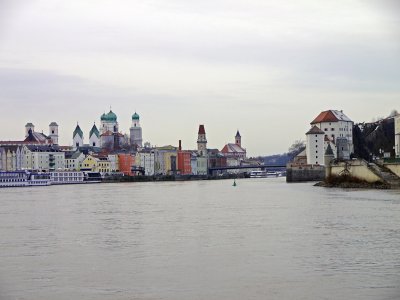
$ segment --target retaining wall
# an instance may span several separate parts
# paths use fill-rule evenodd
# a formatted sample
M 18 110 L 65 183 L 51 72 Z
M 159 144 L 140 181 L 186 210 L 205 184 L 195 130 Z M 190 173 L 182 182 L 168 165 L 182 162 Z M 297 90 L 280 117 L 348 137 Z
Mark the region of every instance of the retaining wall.
M 293 182 L 297 182 L 318 181 L 323 181 L 325 178 L 325 168 L 322 166 L 311 166 L 305 165 L 307 166 L 298 167 L 294 167 L 288 166 L 286 172 L 286 180 L 288 183 Z

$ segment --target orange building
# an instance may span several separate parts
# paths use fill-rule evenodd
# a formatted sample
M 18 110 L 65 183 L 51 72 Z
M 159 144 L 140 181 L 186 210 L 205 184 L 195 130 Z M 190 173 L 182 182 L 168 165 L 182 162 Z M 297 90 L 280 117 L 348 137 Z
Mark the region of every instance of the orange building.
M 177 168 L 179 173 L 183 175 L 188 175 L 192 174 L 191 163 L 191 153 L 190 151 L 178 150 L 177 154 L 178 168 Z
M 182 147 L 181 140 L 179 140 L 179 145 L 177 153 L 177 171 L 182 175 L 190 175 L 192 174 L 191 161 L 191 152 L 189 151 L 182 150 Z
M 135 174 L 133 174 L 131 169 L 132 167 L 135 163 L 135 156 L 130 154 L 118 154 L 119 167 L 119 171 L 124 173 L 126 175 L 132 176 Z

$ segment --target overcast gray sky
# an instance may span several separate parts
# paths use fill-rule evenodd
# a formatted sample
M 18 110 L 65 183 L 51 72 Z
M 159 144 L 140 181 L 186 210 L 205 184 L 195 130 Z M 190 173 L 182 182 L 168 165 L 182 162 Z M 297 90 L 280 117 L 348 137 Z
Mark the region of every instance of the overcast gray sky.
M 209 146 L 221 149 L 226 142 L 233 142 L 237 128 L 241 131 L 243 144 L 251 156 L 285 152 L 294 140 L 303 139 L 311 121 L 320 111 L 328 109 L 341 109 L 354 121 L 369 121 L 376 117 L 388 115 L 392 109 L 400 109 L 400 7 L 398 1 L 382 0 L 291 1 L 259 0 L 142 0 L 62 0 L 0 0 L 0 104 L 2 115 L 0 140 L 23 139 L 25 123 L 31 122 L 47 134 L 49 122 L 56 121 L 60 126 L 60 142 L 66 145 L 72 144 L 72 132 L 78 120 L 88 143 L 88 133 L 94 121 L 99 124 L 100 115 L 111 107 L 117 115 L 121 131 L 129 133 L 132 113 L 140 113 L 144 140 L 156 145 L 174 144 L 181 138 L 185 149 L 195 148 L 198 125 L 205 124 Z

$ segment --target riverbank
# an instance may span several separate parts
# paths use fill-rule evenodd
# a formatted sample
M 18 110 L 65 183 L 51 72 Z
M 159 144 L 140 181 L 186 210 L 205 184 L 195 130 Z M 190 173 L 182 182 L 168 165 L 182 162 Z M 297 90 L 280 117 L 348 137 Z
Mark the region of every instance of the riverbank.
M 390 189 L 392 188 L 390 184 L 380 181 L 376 181 L 371 183 L 357 178 L 349 175 L 343 175 L 339 176 L 331 176 L 323 181 L 315 184 L 315 186 L 331 188 L 342 188 L 346 189 L 349 188 L 372 189 Z

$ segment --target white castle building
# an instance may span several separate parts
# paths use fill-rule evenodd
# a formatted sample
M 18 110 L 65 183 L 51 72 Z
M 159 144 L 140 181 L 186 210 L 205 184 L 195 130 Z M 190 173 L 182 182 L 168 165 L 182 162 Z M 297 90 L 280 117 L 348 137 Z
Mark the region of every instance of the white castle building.
M 307 164 L 324 164 L 323 157 L 328 145 L 330 145 L 334 154 L 335 158 L 346 159 L 350 159 L 350 154 L 354 152 L 353 139 L 353 121 L 342 112 L 344 111 L 332 110 L 328 110 L 320 113 L 311 123 L 312 128 L 306 133 L 307 141 L 306 146 L 307 160 Z

